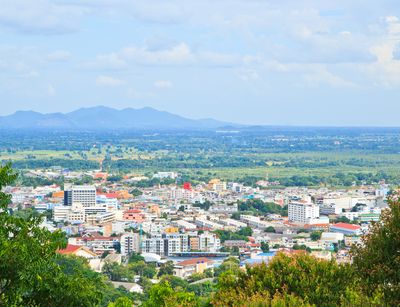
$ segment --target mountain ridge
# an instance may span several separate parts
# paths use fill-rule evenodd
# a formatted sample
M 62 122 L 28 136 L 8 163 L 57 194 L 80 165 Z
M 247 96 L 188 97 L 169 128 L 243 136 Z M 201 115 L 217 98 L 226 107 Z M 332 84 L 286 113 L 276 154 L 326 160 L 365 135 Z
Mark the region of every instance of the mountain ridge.
M 0 128 L 7 129 L 82 129 L 92 130 L 113 129 L 214 129 L 236 124 L 220 121 L 211 118 L 199 119 L 191 119 L 165 111 L 161 111 L 150 107 L 146 107 L 138 109 L 131 108 L 117 109 L 101 105 L 94 107 L 86 107 L 65 113 L 58 112 L 54 113 L 42 113 L 30 110 L 26 111 L 22 110 L 6 116 L 0 116 Z

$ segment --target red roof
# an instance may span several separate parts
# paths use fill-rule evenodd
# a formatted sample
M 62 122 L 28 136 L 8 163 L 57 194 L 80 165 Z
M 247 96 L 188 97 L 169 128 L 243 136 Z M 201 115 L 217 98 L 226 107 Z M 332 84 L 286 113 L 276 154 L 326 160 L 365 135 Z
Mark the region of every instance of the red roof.
M 197 258 L 185 260 L 176 264 L 179 266 L 184 266 L 193 265 L 199 263 L 204 263 L 211 262 L 213 261 L 209 259 L 204 257 L 199 257 L 201 258 Z
M 352 224 L 344 223 L 337 223 L 331 226 L 339 228 L 341 228 L 349 230 L 359 230 L 361 226 Z
M 58 253 L 61 254 L 72 254 L 77 251 L 82 247 L 80 246 L 68 244 L 66 248 L 64 249 L 58 250 Z

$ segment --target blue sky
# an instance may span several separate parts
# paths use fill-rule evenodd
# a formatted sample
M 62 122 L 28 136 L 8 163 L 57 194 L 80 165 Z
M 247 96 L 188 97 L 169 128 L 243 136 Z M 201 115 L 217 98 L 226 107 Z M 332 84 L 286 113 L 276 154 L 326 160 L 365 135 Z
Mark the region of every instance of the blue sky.
M 206 0 L 148 0 L 144 1 L 126 0 L 0 0 L 0 83 L 1 105 L 0 114 L 5 115 L 20 110 L 33 110 L 43 112 L 66 112 L 82 107 L 104 105 L 118 108 L 150 106 L 192 118 L 212 118 L 239 123 L 277 125 L 400 126 L 400 5 L 398 0 Z

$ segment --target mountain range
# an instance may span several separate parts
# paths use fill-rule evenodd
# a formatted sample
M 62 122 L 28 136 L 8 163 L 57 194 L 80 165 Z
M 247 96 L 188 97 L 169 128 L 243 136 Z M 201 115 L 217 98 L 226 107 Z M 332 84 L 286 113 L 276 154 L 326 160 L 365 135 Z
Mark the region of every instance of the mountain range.
M 5 129 L 69 129 L 73 130 L 80 129 L 92 130 L 115 129 L 214 129 L 226 126 L 234 126 L 233 124 L 212 119 L 202 119 L 196 120 L 187 118 L 167 112 L 158 110 L 148 107 L 138 109 L 128 108 L 119 110 L 103 106 L 83 108 L 67 113 L 51 113 L 45 114 L 32 111 L 18 111 L 11 115 L 5 116 L 0 116 L 0 128 Z

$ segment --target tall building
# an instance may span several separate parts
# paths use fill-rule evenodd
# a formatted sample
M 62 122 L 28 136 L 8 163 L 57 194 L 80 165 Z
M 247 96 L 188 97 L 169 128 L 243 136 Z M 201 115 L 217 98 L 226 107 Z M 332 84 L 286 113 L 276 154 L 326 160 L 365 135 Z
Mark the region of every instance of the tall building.
M 128 233 L 130 234 L 125 234 L 121 236 L 120 245 L 121 243 L 121 253 L 123 256 L 127 256 L 132 254 L 134 252 L 140 252 L 140 235 L 137 233 Z
M 311 203 L 310 203 L 291 202 L 288 206 L 288 215 L 289 221 L 302 223 L 306 223 L 310 222 L 310 220 L 314 219 L 319 218 L 319 206 Z
M 72 206 L 72 191 L 70 190 L 65 190 L 64 193 L 64 206 Z
M 93 186 L 67 186 L 65 187 L 64 196 L 64 205 L 68 205 L 70 206 L 74 204 L 78 203 L 82 204 L 83 207 L 92 207 L 96 206 L 96 188 Z

